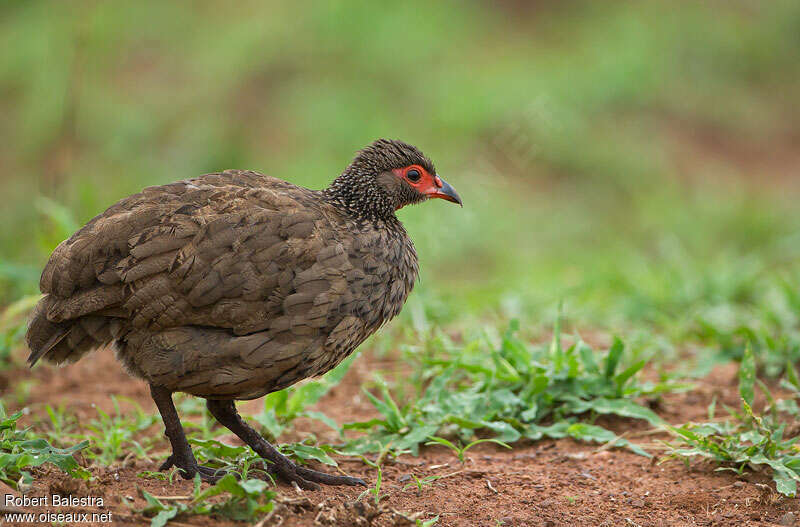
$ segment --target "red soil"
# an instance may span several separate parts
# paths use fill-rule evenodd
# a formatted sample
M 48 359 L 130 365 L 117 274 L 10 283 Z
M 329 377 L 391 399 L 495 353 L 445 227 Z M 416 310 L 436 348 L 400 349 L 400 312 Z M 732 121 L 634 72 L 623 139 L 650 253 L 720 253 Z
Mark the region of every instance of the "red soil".
M 623 450 L 608 451 L 567 439 L 518 444 L 510 451 L 488 443 L 469 450 L 464 466 L 446 449 L 424 448 L 418 458 L 407 456 L 385 464 L 383 492 L 388 495 L 377 509 L 371 495 L 354 504 L 362 488 L 333 488 L 299 493 L 285 484 L 278 485 L 281 503 L 265 525 L 303 526 L 322 525 L 414 525 L 404 516 L 426 520 L 438 515 L 440 526 L 718 526 L 793 525 L 793 516 L 800 516 L 799 501 L 778 496 L 767 474 L 747 473 L 742 478 L 704 463 L 694 463 L 688 468 L 676 460 L 659 464 Z M 22 424 L 33 424 L 44 414 L 44 404 L 62 405 L 84 420 L 96 416 L 95 406 L 112 412 L 111 394 L 123 395 L 140 404 L 146 411 L 156 412 L 144 384 L 128 377 L 117 364 L 111 352 L 103 350 L 67 368 L 36 367 L 32 372 L 21 368 L 6 378 L 5 401 L 25 379 L 35 379 L 26 403 L 29 413 Z M 37 479 L 31 494 L 59 492 L 64 494 L 102 496 L 117 525 L 147 525 L 149 521 L 122 503 L 122 496 L 134 497 L 136 508 L 144 505 L 137 486 L 157 496 L 190 496 L 192 483 L 181 480 L 173 483 L 136 477 L 143 470 L 155 470 L 160 459 L 168 454 L 168 442 L 163 438 L 159 454 L 152 461 L 138 460 L 110 468 L 92 467 L 97 478 L 86 486 L 45 467 L 33 471 Z M 735 368 L 720 368 L 702 381 L 694 392 L 667 395 L 657 411 L 671 423 L 705 418 L 705 409 L 713 396 L 725 404 L 737 405 Z M 372 417 L 372 411 L 358 389 L 378 362 L 368 355 L 358 359 L 342 383 L 334 388 L 317 407 L 340 422 Z M 610 419 L 602 423 L 658 452 L 657 440 L 668 437 L 650 433 L 647 426 L 630 420 Z M 342 470 L 375 484 L 376 472 L 359 461 L 339 459 Z M 222 519 L 203 517 L 180 517 L 168 525 L 243 525 Z M 319 425 L 301 420 L 290 440 L 302 437 L 303 432 L 314 431 L 321 439 L 334 440 Z M 431 475 L 445 476 L 419 491 L 413 486 L 404 490 L 412 473 L 420 478 Z M 242 405 L 244 413 L 258 411 L 259 401 Z M 161 427 L 153 427 L 149 433 L 161 436 Z M 224 436 L 225 441 L 236 444 L 236 437 Z M 101 509 L 83 508 L 81 512 Z

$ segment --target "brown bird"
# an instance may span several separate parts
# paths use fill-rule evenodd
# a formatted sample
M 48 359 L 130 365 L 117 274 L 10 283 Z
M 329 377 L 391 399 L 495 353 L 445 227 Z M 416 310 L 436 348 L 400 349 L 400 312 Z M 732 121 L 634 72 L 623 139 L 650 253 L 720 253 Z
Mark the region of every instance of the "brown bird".
M 343 173 L 324 190 L 312 190 L 251 171 L 229 170 L 153 188 L 123 199 L 93 219 L 54 250 L 41 276 L 40 289 L 45 295 L 34 309 L 27 333 L 31 366 L 41 358 L 54 364 L 73 363 L 92 350 L 113 343 L 118 358 L 130 374 L 146 381 L 164 422 L 172 453 L 159 469 L 178 468 L 184 478 L 219 479 L 219 472 L 197 464 L 171 398 L 175 391 L 206 398 L 210 413 L 267 461 L 273 475 L 306 488 L 318 488 L 317 484 L 364 485 L 361 479 L 327 474 L 296 465 L 258 434 L 238 415 L 234 401 L 258 398 L 334 368 L 380 326 L 399 313 L 417 278 L 419 262 L 412 242 L 394 211 L 435 197 L 462 204 L 457 192 L 436 174 L 433 163 L 415 147 L 401 141 L 380 139 L 360 151 Z

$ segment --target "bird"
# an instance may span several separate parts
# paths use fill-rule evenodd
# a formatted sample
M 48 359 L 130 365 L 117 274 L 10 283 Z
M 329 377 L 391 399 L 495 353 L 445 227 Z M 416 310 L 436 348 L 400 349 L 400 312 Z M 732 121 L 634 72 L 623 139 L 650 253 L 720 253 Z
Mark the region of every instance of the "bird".
M 53 251 L 41 275 L 40 288 L 43 295 L 32 311 L 26 335 L 31 368 L 39 359 L 58 365 L 73 363 L 97 348 L 111 347 L 128 374 L 149 384 L 150 394 L 160 414 L 172 451 L 159 470 L 177 469 L 183 478 L 216 482 L 221 476 L 219 470 L 199 465 L 188 442 L 172 398 L 177 391 L 204 399 L 211 415 L 257 453 L 275 478 L 311 490 L 323 485 L 365 485 L 363 479 L 313 470 L 291 461 L 247 423 L 237 411 L 235 401 L 255 399 L 331 370 L 371 335 L 400 312 L 418 277 L 418 258 L 413 244 L 395 211 L 436 197 L 463 206 L 457 191 L 437 174 L 433 162 L 414 146 L 400 140 L 378 139 L 357 152 L 351 163 L 326 189 L 312 190 L 253 171 L 229 170 L 149 188 L 123 199 L 89 221 Z

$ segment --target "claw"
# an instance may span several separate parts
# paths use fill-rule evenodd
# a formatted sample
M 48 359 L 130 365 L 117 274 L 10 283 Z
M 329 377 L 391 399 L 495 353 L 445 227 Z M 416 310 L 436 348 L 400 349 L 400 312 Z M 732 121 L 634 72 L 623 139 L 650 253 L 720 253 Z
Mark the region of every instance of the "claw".
M 310 490 L 320 490 L 320 484 L 339 486 L 368 486 L 363 479 L 349 476 L 333 475 L 323 472 L 310 469 L 305 467 L 299 466 L 287 459 L 285 465 L 281 466 L 268 462 L 264 462 L 264 469 L 270 474 L 276 478 L 290 484 L 295 482 L 301 489 Z
M 223 477 L 229 473 L 226 469 L 215 469 L 215 468 L 198 465 L 197 469 L 201 476 L 202 480 L 207 482 L 214 483 L 218 481 Z M 238 474 L 234 473 L 235 477 L 239 478 Z
M 366 482 L 363 479 L 349 476 L 335 475 L 328 474 L 324 472 L 316 471 L 300 466 L 295 466 L 295 471 L 297 475 L 311 482 L 329 485 L 336 485 L 341 486 L 345 485 L 350 486 L 367 486 Z
M 211 414 L 224 426 L 236 434 L 243 442 L 249 446 L 269 465 L 265 466 L 266 471 L 274 476 L 290 484 L 294 483 L 301 488 L 311 490 L 316 490 L 320 488 L 319 484 L 334 485 L 358 485 L 367 486 L 363 480 L 347 476 L 336 476 L 298 466 L 268 442 L 242 419 L 236 410 L 233 400 L 225 400 L 207 399 L 207 407 Z
M 159 467 L 159 471 L 164 471 L 169 470 L 173 465 L 174 467 L 174 462 L 173 455 L 170 455 Z
M 224 469 L 219 469 L 198 465 L 195 460 L 186 460 L 177 458 L 172 453 L 159 468 L 159 472 L 168 470 L 174 466 L 179 469 L 180 476 L 186 479 L 193 479 L 196 474 L 200 474 L 201 480 L 210 483 L 216 483 L 228 472 Z

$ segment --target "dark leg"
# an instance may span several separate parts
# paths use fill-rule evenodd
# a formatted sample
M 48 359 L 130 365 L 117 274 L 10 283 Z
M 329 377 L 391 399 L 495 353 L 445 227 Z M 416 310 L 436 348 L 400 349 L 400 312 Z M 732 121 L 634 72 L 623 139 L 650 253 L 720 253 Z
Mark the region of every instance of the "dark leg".
M 165 433 L 171 444 L 173 452 L 161 466 L 159 470 L 164 471 L 174 466 L 180 469 L 181 476 L 186 479 L 192 479 L 198 472 L 204 481 L 213 482 L 218 480 L 224 475 L 224 471 L 218 471 L 209 467 L 199 466 L 188 443 L 172 399 L 172 394 L 168 389 L 150 384 L 151 395 L 158 408 L 165 426 Z
M 242 419 L 238 413 L 233 400 L 214 400 L 208 399 L 207 406 L 212 415 L 224 426 L 234 433 L 260 456 L 272 464 L 269 467 L 270 471 L 286 482 L 296 482 L 301 488 L 310 489 L 319 489 L 318 483 L 332 485 L 367 485 L 362 479 L 346 476 L 338 476 L 316 471 L 296 465 L 268 442 Z

